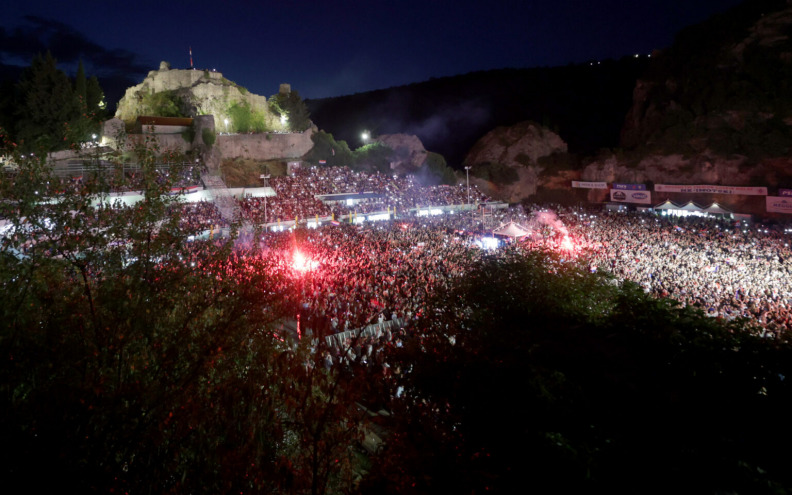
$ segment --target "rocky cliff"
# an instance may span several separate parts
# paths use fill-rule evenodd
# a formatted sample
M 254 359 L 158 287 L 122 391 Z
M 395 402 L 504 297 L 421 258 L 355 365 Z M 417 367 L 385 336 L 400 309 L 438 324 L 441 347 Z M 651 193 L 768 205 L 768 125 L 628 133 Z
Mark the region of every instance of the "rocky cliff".
M 607 201 L 607 191 L 570 191 L 570 180 L 635 183 L 712 184 L 743 186 L 768 186 L 772 195 L 778 187 L 792 188 L 792 2 L 785 0 L 751 0 L 705 22 L 682 31 L 671 47 L 654 53 L 648 69 L 633 89 L 633 105 L 625 117 L 620 148 L 600 151 L 592 158 L 566 156 L 559 136 L 548 138 L 548 130 L 527 124 L 494 131 L 477 143 L 466 159 L 476 176 L 488 179 L 493 193 L 511 201 L 551 190 L 565 192 L 573 200 Z M 721 202 L 743 212 L 764 213 L 764 198 L 706 195 L 697 197 L 676 195 L 673 201 Z M 655 194 L 654 201 L 659 202 L 667 198 Z
M 391 163 L 392 170 L 397 173 L 413 173 L 420 169 L 426 161 L 427 157 L 427 152 L 421 140 L 416 135 L 398 134 L 386 134 L 374 138 L 379 142 L 387 146 L 393 150 L 393 155 Z
M 522 122 L 513 126 L 496 128 L 488 133 L 475 144 L 464 160 L 464 167 L 471 167 L 472 180 L 489 195 L 505 201 L 516 202 L 536 194 L 537 188 L 541 183 L 541 175 L 546 166 L 539 163 L 542 158 L 566 154 L 568 145 L 554 132 L 533 122 Z
M 622 133 L 622 147 L 647 153 L 741 155 L 753 160 L 787 155 L 792 145 L 792 29 L 792 5 L 786 0 L 752 0 L 700 24 L 683 30 L 669 49 L 654 53 L 647 73 L 638 81 L 633 94 L 633 105 L 626 117 Z
M 162 115 L 162 111 L 176 113 L 180 116 L 193 117 L 201 115 L 213 115 L 215 119 L 215 126 L 218 132 L 236 132 L 241 123 L 239 116 L 235 110 L 241 108 L 258 120 L 256 124 L 267 130 L 281 130 L 286 127 L 270 109 L 265 97 L 250 93 L 244 88 L 223 77 L 222 73 L 205 70 L 184 70 L 170 69 L 168 63 L 162 62 L 158 70 L 149 72 L 143 82 L 127 89 L 124 96 L 119 102 L 115 117 L 129 123 L 134 122 L 137 117 L 143 115 L 174 116 L 177 115 Z

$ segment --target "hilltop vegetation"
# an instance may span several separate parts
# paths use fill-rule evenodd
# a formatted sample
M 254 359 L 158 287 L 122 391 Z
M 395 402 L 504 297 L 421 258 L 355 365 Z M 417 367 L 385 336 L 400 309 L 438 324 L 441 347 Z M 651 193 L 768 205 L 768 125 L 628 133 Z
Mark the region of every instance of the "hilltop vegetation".
M 23 71 L 15 84 L 6 82 L 0 102 L 0 126 L 16 146 L 24 152 L 46 152 L 64 149 L 90 141 L 99 134 L 100 124 L 105 115 L 104 95 L 96 76 L 87 77 L 80 61 L 75 79 L 71 79 L 62 71 L 57 68 L 57 62 L 49 53 L 36 55 L 30 66 Z

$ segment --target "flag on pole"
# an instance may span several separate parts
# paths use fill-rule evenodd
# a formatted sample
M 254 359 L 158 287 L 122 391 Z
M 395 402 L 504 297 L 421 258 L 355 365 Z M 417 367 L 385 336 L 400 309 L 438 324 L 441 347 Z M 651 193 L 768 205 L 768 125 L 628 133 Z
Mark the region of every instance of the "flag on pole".
M 193 63 L 193 61 L 191 47 L 190 45 L 189 49 L 190 67 L 191 69 L 194 68 Z

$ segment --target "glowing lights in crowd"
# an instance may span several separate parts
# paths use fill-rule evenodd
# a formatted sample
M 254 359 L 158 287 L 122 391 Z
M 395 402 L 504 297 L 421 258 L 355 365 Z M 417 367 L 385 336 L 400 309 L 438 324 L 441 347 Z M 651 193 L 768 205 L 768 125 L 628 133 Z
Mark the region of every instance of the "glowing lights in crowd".
M 319 266 L 317 262 L 308 258 L 302 253 L 298 250 L 295 250 L 293 256 L 292 264 L 292 268 L 297 271 L 303 273 L 314 269 Z
M 496 250 L 499 246 L 500 242 L 497 238 L 493 237 L 483 237 L 480 239 L 473 242 L 482 249 L 491 250 Z

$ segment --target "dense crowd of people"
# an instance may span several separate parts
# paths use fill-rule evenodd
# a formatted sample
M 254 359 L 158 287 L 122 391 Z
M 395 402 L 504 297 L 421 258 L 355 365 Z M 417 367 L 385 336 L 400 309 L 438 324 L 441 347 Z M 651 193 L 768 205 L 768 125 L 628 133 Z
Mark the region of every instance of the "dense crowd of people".
M 80 168 L 73 168 L 65 171 L 60 169 L 55 177 L 61 182 L 64 189 L 78 190 L 85 182 L 97 180 L 109 191 L 118 192 L 140 191 L 145 189 L 145 181 L 149 179 L 139 167 L 128 165 L 123 167 L 107 162 L 101 161 L 97 163 L 86 163 Z M 159 163 L 154 170 L 154 180 L 159 184 L 168 184 L 174 187 L 188 187 L 197 185 L 201 183 L 201 174 L 206 168 L 202 165 L 178 162 L 180 163 Z
M 269 234 L 263 241 L 268 251 L 283 257 L 283 266 L 289 266 L 295 249 L 316 265 L 302 273 L 298 298 L 305 306 L 305 325 L 323 335 L 390 319 L 409 319 L 420 317 L 427 293 L 450 285 L 474 265 L 484 251 L 474 240 L 490 234 L 493 226 L 507 217 L 519 219 L 533 234 L 514 242 L 523 249 L 545 249 L 559 253 L 567 259 L 584 262 L 591 270 L 608 272 L 620 280 L 631 280 L 658 297 L 669 297 L 700 309 L 710 316 L 725 319 L 745 318 L 756 324 L 764 336 L 776 336 L 792 328 L 792 288 L 787 282 L 792 276 L 790 235 L 782 230 L 757 227 L 738 222 L 708 218 L 673 219 L 646 213 L 617 213 L 538 208 L 527 212 L 508 211 L 495 218 L 484 219 L 478 212 L 419 218 L 415 217 L 362 226 L 331 226 L 307 231 L 300 246 L 294 246 L 290 232 Z
M 470 186 L 470 199 L 467 186 L 422 186 L 411 176 L 397 176 L 378 173 L 371 174 L 355 171 L 345 167 L 297 168 L 291 175 L 270 178 L 269 183 L 276 195 L 266 198 L 258 197 L 240 200 L 240 210 L 243 218 L 256 224 L 270 223 L 319 217 L 342 216 L 357 213 L 385 212 L 390 210 L 402 212 L 417 207 L 450 205 L 483 202 L 489 199 L 474 186 Z M 372 193 L 370 197 L 351 205 L 343 201 L 324 202 L 319 200 L 318 195 Z
M 792 265 L 791 236 L 782 229 L 771 229 L 761 226 L 751 227 L 744 223 L 706 218 L 671 218 L 639 213 L 610 213 L 590 214 L 574 211 L 563 216 L 572 238 L 579 241 L 585 256 L 589 256 L 592 268 L 607 271 L 620 278 L 632 280 L 659 297 L 669 297 L 700 308 L 710 316 L 731 320 L 740 317 L 748 318 L 760 324 L 768 336 L 792 330 Z
M 169 214 L 174 214 L 178 212 L 180 226 L 185 229 L 194 232 L 219 229 L 227 224 L 215 203 L 207 201 L 200 201 L 191 203 L 176 203 L 170 207 Z
M 485 217 L 479 211 L 419 217 L 408 211 L 418 206 L 437 206 L 467 203 L 468 191 L 464 185 L 422 187 L 411 178 L 358 172 L 345 168 L 302 168 L 289 176 L 270 179 L 277 196 L 267 198 L 267 220 L 339 216 L 355 212 L 394 210 L 393 220 L 359 225 L 328 225 L 304 231 L 298 246 L 293 232 L 266 232 L 256 245 L 256 257 L 262 251 L 291 275 L 283 280 L 299 280 L 298 288 L 290 294 L 300 306 L 303 325 L 319 335 L 328 335 L 382 321 L 408 321 L 421 316 L 428 293 L 450 286 L 472 268 L 483 253 L 479 240 L 507 219 L 516 220 L 532 233 L 513 243 L 523 249 L 546 249 L 587 264 L 592 271 L 605 271 L 619 279 L 633 281 L 658 297 L 668 297 L 699 308 L 710 316 L 728 320 L 747 317 L 766 336 L 775 336 L 792 329 L 792 270 L 789 232 L 722 219 L 665 217 L 648 213 L 605 212 L 573 208 L 536 206 L 526 209 L 511 209 Z M 203 202 L 176 205 L 170 212 L 179 214 L 181 225 L 191 231 L 216 230 L 227 224 L 215 203 Z M 370 192 L 377 195 L 370 202 L 354 205 L 322 203 L 317 195 Z M 243 218 L 255 224 L 264 223 L 262 198 L 247 198 L 237 203 Z M 470 201 L 477 202 L 488 199 L 473 187 Z M 310 265 L 297 266 L 296 255 L 310 261 Z M 238 255 L 253 255 L 248 242 Z

